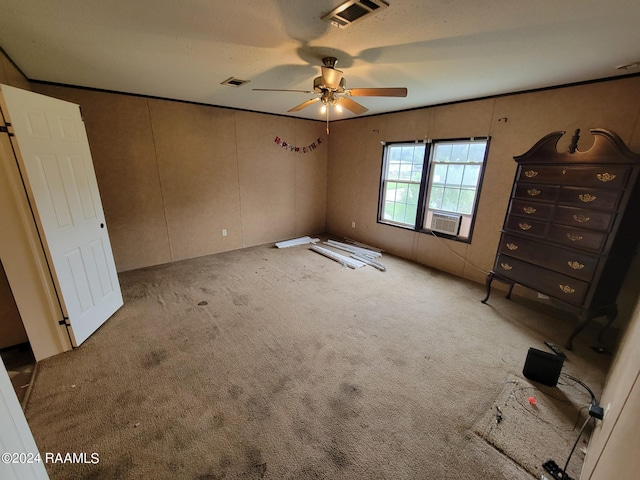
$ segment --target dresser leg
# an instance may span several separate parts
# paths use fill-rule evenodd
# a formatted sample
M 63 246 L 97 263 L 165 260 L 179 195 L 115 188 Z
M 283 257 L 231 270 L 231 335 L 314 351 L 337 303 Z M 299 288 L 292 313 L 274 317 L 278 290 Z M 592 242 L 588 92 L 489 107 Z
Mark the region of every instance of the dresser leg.
M 514 287 L 514 285 L 512 282 L 509 286 L 509 289 L 507 294 L 505 298 L 507 299 L 511 299 L 511 295 Z
M 581 312 L 579 315 L 579 322 L 578 326 L 574 329 L 566 343 L 565 347 L 568 351 L 573 349 L 572 342 L 576 335 L 582 331 L 592 320 L 592 316 L 587 312 Z
M 490 272 L 487 276 L 486 281 L 486 296 L 482 301 L 481 299 L 481 303 L 486 304 L 489 298 L 491 291 L 491 285 L 494 277 L 494 273 Z

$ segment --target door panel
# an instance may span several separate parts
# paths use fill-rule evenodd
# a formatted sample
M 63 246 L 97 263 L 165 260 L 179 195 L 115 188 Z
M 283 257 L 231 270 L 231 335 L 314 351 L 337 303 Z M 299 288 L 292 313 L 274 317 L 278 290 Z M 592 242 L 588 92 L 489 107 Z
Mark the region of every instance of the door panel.
M 0 453 L 12 452 L 17 454 L 21 453 L 32 456 L 38 455 L 38 450 L 7 373 L 4 363 L 0 360 Z M 45 480 L 49 478 L 43 463 L 39 462 L 29 463 L 7 463 L 0 461 L 0 478 L 8 480 Z
M 77 105 L 19 89 L 2 85 L 3 106 L 15 133 L 13 140 L 24 180 L 60 297 L 71 327 L 70 332 L 75 346 L 80 344 L 115 312 L 123 303 L 85 129 Z

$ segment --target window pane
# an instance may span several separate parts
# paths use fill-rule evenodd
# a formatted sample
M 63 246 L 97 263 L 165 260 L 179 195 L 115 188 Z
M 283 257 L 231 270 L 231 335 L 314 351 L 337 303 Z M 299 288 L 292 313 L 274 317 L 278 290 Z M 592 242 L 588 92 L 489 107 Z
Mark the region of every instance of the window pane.
M 388 168 L 387 179 L 394 180 L 399 178 L 400 164 L 400 162 L 396 161 L 390 161 L 388 165 Z
M 453 145 L 454 144 L 438 143 L 435 148 L 435 155 L 434 162 L 447 162 L 451 161 L 451 153 Z
M 419 162 L 414 162 L 413 165 L 413 169 L 410 180 L 418 183 L 421 181 L 423 168 L 423 162 L 421 158 Z
M 407 203 L 409 185 L 407 184 L 399 184 L 396 195 L 396 201 L 398 202 Z
M 442 209 L 442 205 L 444 192 L 444 187 L 433 186 L 431 190 L 429 201 L 429 208 L 434 209 Z
M 417 206 L 419 194 L 420 186 L 419 184 L 410 184 L 408 187 L 408 191 L 407 204 Z
M 486 146 L 486 142 L 480 143 L 474 143 L 470 145 L 469 150 L 469 162 L 483 163 L 485 154 Z
M 388 220 L 392 220 L 393 216 L 394 207 L 394 203 L 392 202 L 385 202 L 383 219 Z
M 405 215 L 406 205 L 401 203 L 396 203 L 394 207 L 394 211 L 392 220 L 398 222 L 405 223 Z
M 466 142 L 462 143 L 457 143 L 453 145 L 451 157 L 453 162 L 467 162 L 467 160 L 469 149 L 469 144 Z
M 407 207 L 405 215 L 405 222 L 408 224 L 414 225 L 415 223 L 417 212 L 417 205 L 407 205 Z
M 402 146 L 401 148 L 400 146 L 401 152 L 401 153 L 400 157 L 403 162 L 412 163 L 413 163 L 413 159 L 414 147 L 412 146 Z
M 462 185 L 467 186 L 476 187 L 479 177 L 480 169 L 480 165 L 466 165 L 465 168 L 462 183 Z
M 446 179 L 446 185 L 451 186 L 459 186 L 462 182 L 462 178 L 464 170 L 464 165 L 448 165 L 448 171 Z
M 448 165 L 444 164 L 436 164 L 433 170 L 432 179 L 432 184 L 440 184 L 444 185 L 447 175 Z
M 400 172 L 399 179 L 402 180 L 407 180 L 407 181 L 411 179 L 413 169 L 413 165 L 412 163 L 408 163 L 403 161 L 400 165 Z
M 475 190 L 461 190 L 460 195 L 458 209 L 458 213 L 468 214 L 472 214 L 474 204 L 475 196 Z
M 450 188 L 448 187 L 444 189 L 443 201 L 442 204 L 442 209 L 446 211 L 450 211 L 454 212 L 457 211 L 458 202 L 460 190 L 456 188 Z
M 385 199 L 387 201 L 388 201 L 392 202 L 396 200 L 397 183 L 393 182 L 388 182 L 386 186 Z

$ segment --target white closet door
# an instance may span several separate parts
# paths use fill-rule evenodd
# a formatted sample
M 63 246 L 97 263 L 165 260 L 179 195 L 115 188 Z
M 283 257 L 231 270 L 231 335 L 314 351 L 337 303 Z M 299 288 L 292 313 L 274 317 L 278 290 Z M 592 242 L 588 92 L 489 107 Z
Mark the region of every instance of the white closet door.
M 12 140 L 24 181 L 63 308 L 67 318 L 74 347 L 80 345 L 112 315 L 123 303 L 87 137 L 78 105 L 5 85 L 1 85 L 3 113 L 15 135 Z

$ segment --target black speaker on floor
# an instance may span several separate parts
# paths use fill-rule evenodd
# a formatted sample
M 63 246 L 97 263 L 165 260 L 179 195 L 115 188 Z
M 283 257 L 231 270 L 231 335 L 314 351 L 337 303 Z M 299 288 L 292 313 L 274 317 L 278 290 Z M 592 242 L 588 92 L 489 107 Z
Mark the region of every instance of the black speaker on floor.
M 564 362 L 564 358 L 558 355 L 539 350 L 532 347 L 528 352 L 523 370 L 523 375 L 528 379 L 550 386 L 556 386 Z

